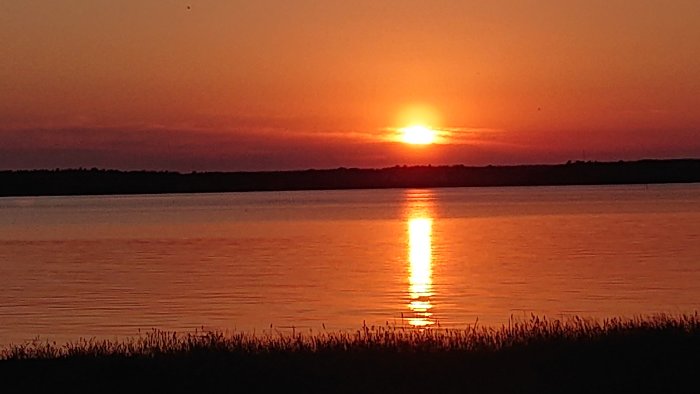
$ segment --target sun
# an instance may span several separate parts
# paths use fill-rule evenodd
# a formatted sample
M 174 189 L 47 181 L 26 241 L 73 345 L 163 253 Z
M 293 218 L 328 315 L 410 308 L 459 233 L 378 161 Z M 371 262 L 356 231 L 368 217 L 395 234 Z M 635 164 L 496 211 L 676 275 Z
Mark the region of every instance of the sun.
M 420 145 L 426 145 L 431 144 L 435 142 L 437 138 L 437 132 L 431 128 L 421 125 L 413 125 L 399 129 L 401 135 L 400 137 L 402 142 L 409 144 Z

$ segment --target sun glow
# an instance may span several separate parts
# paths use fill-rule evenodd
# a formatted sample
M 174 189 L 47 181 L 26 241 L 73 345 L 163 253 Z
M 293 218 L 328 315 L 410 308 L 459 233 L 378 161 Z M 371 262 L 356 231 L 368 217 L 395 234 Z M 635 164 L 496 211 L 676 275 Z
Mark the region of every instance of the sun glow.
M 437 131 L 425 126 L 421 125 L 413 125 L 406 127 L 402 128 L 399 130 L 401 134 L 400 137 L 402 142 L 409 144 L 420 145 L 424 145 L 431 144 L 435 142 L 437 138 Z

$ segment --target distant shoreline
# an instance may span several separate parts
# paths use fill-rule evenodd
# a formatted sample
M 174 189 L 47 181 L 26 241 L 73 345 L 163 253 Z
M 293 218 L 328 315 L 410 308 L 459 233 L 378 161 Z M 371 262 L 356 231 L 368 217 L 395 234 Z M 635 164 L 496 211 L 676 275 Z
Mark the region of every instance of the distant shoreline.
M 672 159 L 607 162 L 579 161 L 553 165 L 527 165 L 470 167 L 461 165 L 445 166 L 398 166 L 380 169 L 343 168 L 315 170 L 240 172 L 200 172 L 184 173 L 164 171 L 130 171 L 90 169 L 25 170 L 0 171 L 0 197 L 139 194 L 203 193 L 232 192 L 322 190 L 461 187 L 598 185 L 631 184 L 688 183 L 700 182 L 700 159 Z

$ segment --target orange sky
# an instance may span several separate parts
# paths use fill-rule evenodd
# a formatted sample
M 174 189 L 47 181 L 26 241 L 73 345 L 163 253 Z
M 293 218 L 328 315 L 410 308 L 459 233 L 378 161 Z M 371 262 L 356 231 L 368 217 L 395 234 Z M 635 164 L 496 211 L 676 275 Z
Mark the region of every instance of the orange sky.
M 497 164 L 562 162 L 571 159 L 610 160 L 655 157 L 700 157 L 700 1 L 415 1 L 373 1 L 77 0 L 11 0 L 2 3 L 0 26 L 0 168 L 93 167 L 192 170 L 240 170 L 351 166 L 368 167 L 401 164 Z M 411 147 L 386 140 L 392 129 L 421 121 L 450 132 L 451 137 L 443 146 Z

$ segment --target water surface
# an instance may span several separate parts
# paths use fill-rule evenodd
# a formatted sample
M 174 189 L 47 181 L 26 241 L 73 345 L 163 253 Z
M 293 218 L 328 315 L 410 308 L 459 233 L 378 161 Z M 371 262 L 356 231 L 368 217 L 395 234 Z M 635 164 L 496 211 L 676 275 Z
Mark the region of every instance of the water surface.
M 498 324 L 533 313 L 557 317 L 575 314 L 597 318 L 657 313 L 693 313 L 700 303 L 700 184 L 685 185 L 357 190 L 184 195 L 0 198 L 0 345 L 37 337 L 62 341 L 79 337 L 135 336 L 140 329 L 192 330 L 196 328 L 248 330 L 289 329 L 354 329 L 364 324 L 463 327 L 479 319 L 480 324 Z

